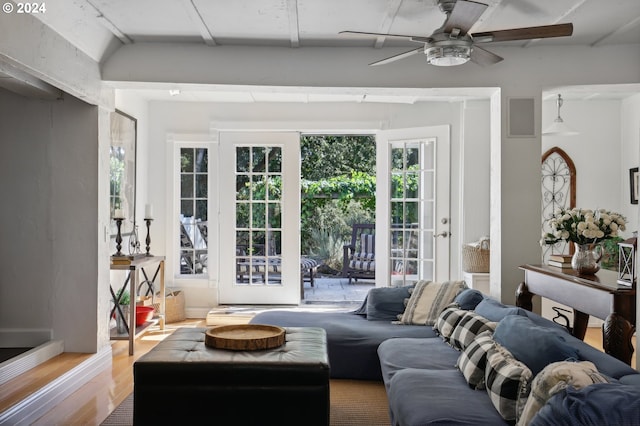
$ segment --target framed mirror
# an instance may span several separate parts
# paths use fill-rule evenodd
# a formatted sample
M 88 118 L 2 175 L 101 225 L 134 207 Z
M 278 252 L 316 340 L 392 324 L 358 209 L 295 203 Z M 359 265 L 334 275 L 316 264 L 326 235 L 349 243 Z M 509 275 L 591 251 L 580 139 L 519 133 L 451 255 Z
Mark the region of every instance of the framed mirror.
M 133 232 L 136 210 L 136 149 L 137 119 L 117 110 L 111 114 L 110 126 L 111 134 L 110 159 L 110 218 L 114 217 L 117 209 L 124 217 L 120 233 L 124 236 L 129 235 Z M 112 238 L 117 232 L 115 221 L 111 220 L 111 232 Z

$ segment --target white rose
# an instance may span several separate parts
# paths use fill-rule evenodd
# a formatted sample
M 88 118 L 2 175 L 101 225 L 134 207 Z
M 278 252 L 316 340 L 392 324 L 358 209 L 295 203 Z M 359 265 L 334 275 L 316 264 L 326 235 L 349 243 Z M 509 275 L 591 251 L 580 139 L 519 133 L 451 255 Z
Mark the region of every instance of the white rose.
M 614 222 L 613 221 L 610 225 L 610 229 L 615 232 L 616 231 L 618 230 L 618 224 Z

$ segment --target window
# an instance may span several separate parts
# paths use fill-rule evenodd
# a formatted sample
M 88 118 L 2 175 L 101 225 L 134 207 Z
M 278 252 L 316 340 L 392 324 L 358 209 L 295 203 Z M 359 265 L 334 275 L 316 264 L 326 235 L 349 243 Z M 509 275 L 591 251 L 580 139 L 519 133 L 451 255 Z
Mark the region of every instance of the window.
M 180 216 L 179 225 L 180 244 L 179 267 L 180 275 L 202 275 L 208 273 L 208 206 L 209 196 L 208 192 L 209 172 L 209 150 L 204 148 L 181 147 L 180 152 L 180 189 L 179 196 Z

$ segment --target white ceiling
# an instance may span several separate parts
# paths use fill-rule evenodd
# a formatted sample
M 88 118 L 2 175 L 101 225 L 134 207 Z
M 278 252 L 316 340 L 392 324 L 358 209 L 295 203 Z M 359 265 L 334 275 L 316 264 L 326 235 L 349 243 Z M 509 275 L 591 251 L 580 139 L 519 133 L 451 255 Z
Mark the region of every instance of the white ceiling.
M 49 4 L 46 13 L 34 15 L 95 60 L 100 61 L 124 43 L 151 42 L 203 43 L 211 46 L 240 45 L 262 46 L 267 45 L 287 46 L 293 49 L 304 46 L 361 46 L 365 48 L 378 48 L 395 44 L 416 47 L 415 43 L 388 38 L 357 39 L 338 35 L 340 31 L 346 30 L 428 36 L 444 22 L 445 15 L 440 11 L 435 0 L 70 0 L 62 4 Z M 489 7 L 469 32 L 484 31 L 572 22 L 574 26 L 574 36 L 525 42 L 509 42 L 525 48 L 534 43 L 552 44 L 597 45 L 636 43 L 640 42 L 640 0 L 483 0 Z
M 444 22 L 445 15 L 438 8 L 436 0 L 68 0 L 63 2 L 46 3 L 47 11 L 35 16 L 97 62 L 103 62 L 114 52 L 125 44 L 144 42 L 165 42 L 217 46 L 284 46 L 294 49 L 307 46 L 326 46 L 330 47 L 357 46 L 367 49 L 395 46 L 417 47 L 416 43 L 390 38 L 359 38 L 340 36 L 339 32 L 344 30 L 428 36 Z M 536 44 L 553 44 L 597 46 L 640 42 L 640 0 L 483 0 L 489 7 L 471 29 L 470 33 L 484 31 L 572 22 L 574 26 L 573 37 L 507 42 L 524 49 Z M 367 101 L 363 93 L 329 93 L 323 98 L 321 93 L 289 93 L 290 100 L 325 101 L 338 95 L 350 101 Z M 254 93 L 226 89 L 226 95 L 218 92 L 218 98 L 239 102 L 255 102 L 269 96 L 261 91 Z M 211 95 L 200 90 L 183 91 L 180 96 L 185 100 L 209 100 Z M 166 98 L 169 94 L 149 89 L 139 92 L 148 98 Z M 412 103 L 417 100 L 402 95 L 395 101 Z M 369 101 L 385 94 L 368 93 Z

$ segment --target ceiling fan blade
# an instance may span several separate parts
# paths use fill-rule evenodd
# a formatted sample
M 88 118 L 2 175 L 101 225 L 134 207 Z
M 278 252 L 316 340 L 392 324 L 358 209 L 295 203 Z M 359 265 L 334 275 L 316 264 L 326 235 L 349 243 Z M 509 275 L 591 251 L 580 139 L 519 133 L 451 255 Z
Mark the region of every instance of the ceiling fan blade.
M 419 48 L 395 55 L 379 61 L 368 64 L 371 66 L 375 66 L 382 65 L 402 59 L 424 51 L 424 47 L 419 47 Z
M 493 31 L 482 32 L 471 34 L 475 43 L 490 42 L 496 42 L 531 39 L 546 38 L 569 36 L 573 34 L 573 23 L 562 24 L 521 28 Z
M 474 45 L 470 56 L 470 60 L 475 63 L 482 66 L 494 64 L 503 60 L 503 58 L 487 50 Z
M 444 33 L 451 33 L 455 28 L 459 29 L 461 35 L 465 35 L 489 6 L 486 4 L 470 1 L 462 0 L 458 0 L 455 5 L 445 24 L 444 29 Z

